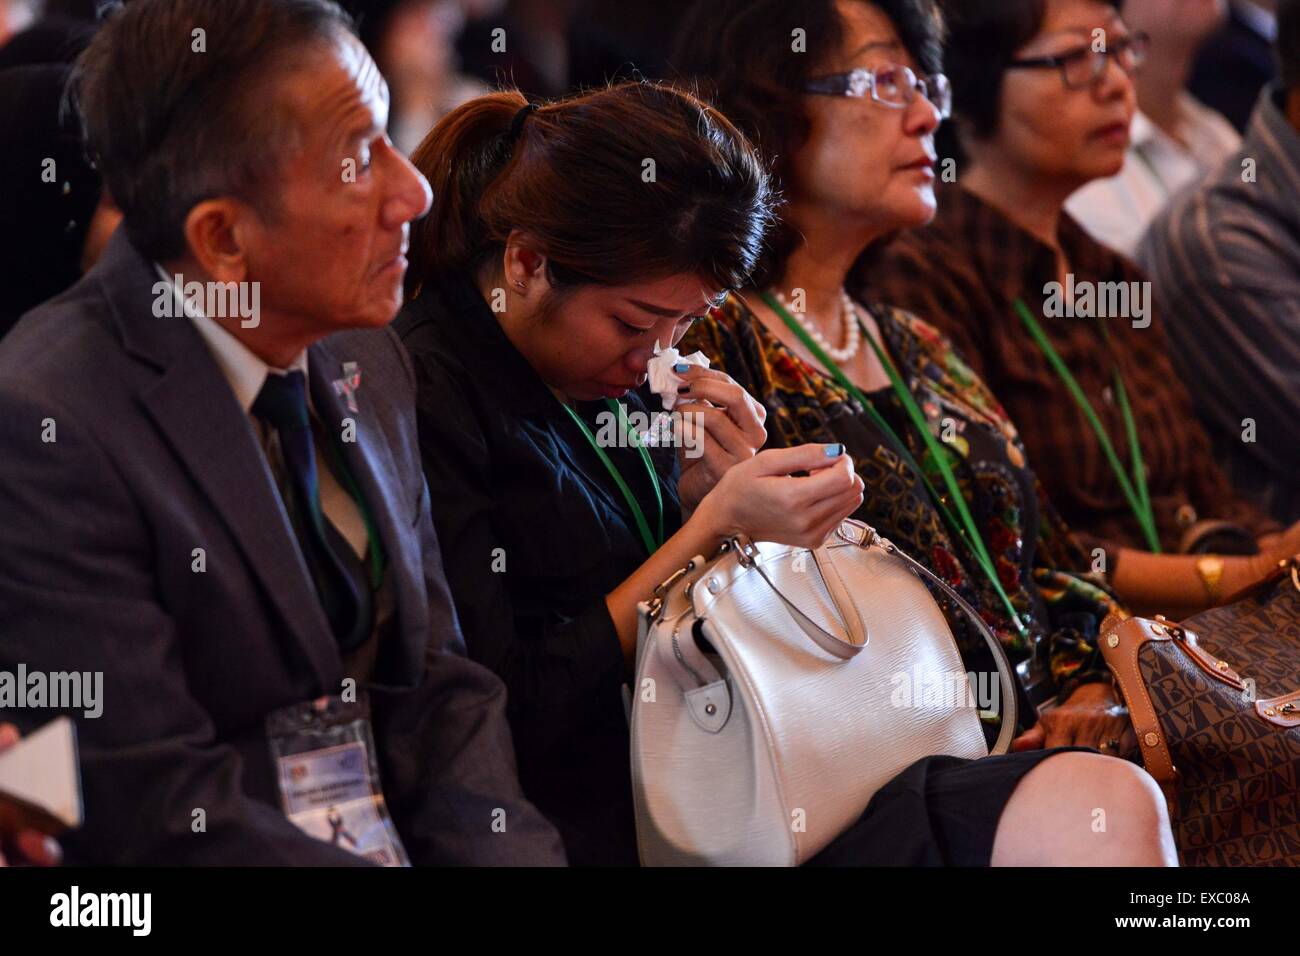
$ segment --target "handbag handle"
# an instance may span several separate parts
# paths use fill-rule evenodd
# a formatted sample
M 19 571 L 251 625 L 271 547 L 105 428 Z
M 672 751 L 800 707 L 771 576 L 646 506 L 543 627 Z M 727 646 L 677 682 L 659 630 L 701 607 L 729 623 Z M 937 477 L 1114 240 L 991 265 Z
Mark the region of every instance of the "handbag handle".
M 832 604 L 848 636 L 847 641 L 827 631 L 802 612 L 770 579 L 760 563 L 755 560 L 756 551 L 747 539 L 738 536 L 730 539 L 740 565 L 757 572 L 786 608 L 805 635 L 819 647 L 839 659 L 848 660 L 860 653 L 869 640 L 862 623 L 861 616 L 838 572 L 828 550 L 824 545 L 811 551 L 814 561 L 831 597 Z
M 989 752 L 994 755 L 1008 752 L 1018 721 L 1018 701 L 1010 663 L 1000 642 L 971 605 L 952 588 L 924 566 L 876 532 L 874 528 L 853 519 L 845 519 L 836 530 L 836 535 L 848 543 L 864 548 L 875 547 L 900 560 L 917 576 L 935 585 L 962 610 L 984 639 L 998 667 L 1001 696 L 1004 702 L 998 737 Z M 758 572 L 762 579 L 783 603 L 802 631 L 818 646 L 842 660 L 851 659 L 867 644 L 864 633 L 860 643 L 850 643 L 826 631 L 806 615 L 778 589 L 754 557 L 755 550 L 749 541 L 735 536 L 731 541 L 741 564 Z M 855 631 L 846 624 L 851 620 L 857 623 L 857 633 L 862 634 L 861 617 L 833 566 L 829 550 L 823 546 L 812 552 L 852 642 Z M 840 591 L 854 612 L 850 615 L 836 598 L 836 589 L 829 584 L 826 574 L 829 564 Z

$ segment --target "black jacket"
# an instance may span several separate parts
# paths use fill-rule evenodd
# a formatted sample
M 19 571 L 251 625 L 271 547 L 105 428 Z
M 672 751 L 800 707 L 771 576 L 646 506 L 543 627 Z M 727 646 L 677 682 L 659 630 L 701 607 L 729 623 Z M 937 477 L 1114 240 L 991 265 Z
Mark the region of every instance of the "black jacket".
M 416 366 L 421 451 L 448 578 L 471 657 L 495 671 L 508 684 L 508 706 L 525 792 L 561 830 L 571 862 L 578 864 L 636 863 L 629 766 L 629 740 L 621 692 L 626 676 L 622 652 L 603 598 L 647 558 L 629 507 L 586 439 L 530 365 L 511 344 L 472 281 L 463 277 L 426 290 L 406 306 L 394 324 Z M 653 490 L 644 465 L 634 448 L 606 448 L 653 524 Z M 652 450 L 664 498 L 665 537 L 681 525 L 672 451 Z M 596 434 L 605 403 L 580 403 L 576 409 Z M 648 410 L 642 396 L 632 392 L 623 399 L 630 413 Z
M 64 840 L 70 861 L 93 864 L 323 865 L 361 863 L 357 857 L 302 833 L 281 811 L 264 721 L 271 710 L 340 691 L 347 672 L 251 424 L 197 330 L 184 318 L 157 318 L 153 312 L 155 272 L 119 229 L 99 263 L 73 289 L 29 314 L 0 345 L 0 670 L 103 671 L 102 716 L 77 718 L 86 824 Z M 412 369 L 391 330 L 347 332 L 319 341 L 309 349 L 309 384 L 316 413 L 331 431 L 353 419 L 356 441 L 342 444 L 349 469 L 373 512 L 395 598 L 394 619 L 380 636 L 375 667 L 367 681 L 378 760 L 387 803 L 410 857 L 417 864 L 562 864 L 557 833 L 522 797 L 514 766 L 500 680 L 464 656 L 419 469 Z M 357 361 L 364 377 L 352 411 L 330 385 L 347 361 Z M 27 709 L 0 714 L 28 733 L 54 714 Z M 206 570 L 194 573 L 194 548 L 204 548 Z M 205 810 L 206 832 L 193 831 L 195 809 Z M 43 442 L 41 422 L 55 422 L 54 442 Z M 507 832 L 493 832 L 503 809 Z

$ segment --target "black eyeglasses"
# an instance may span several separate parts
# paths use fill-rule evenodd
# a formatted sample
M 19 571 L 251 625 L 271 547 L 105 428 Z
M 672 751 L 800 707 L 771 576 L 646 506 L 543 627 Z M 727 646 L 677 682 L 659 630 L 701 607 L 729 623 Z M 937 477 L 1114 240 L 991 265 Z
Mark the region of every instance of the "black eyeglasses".
M 952 101 L 951 88 L 947 77 L 942 74 L 923 76 L 904 66 L 889 66 L 874 70 L 858 68 L 848 72 L 815 77 L 807 80 L 803 88 L 805 93 L 862 98 L 869 96 L 874 101 L 889 108 L 904 109 L 911 105 L 919 94 L 935 107 L 943 120 L 951 117 Z
M 1147 34 L 1135 33 L 1117 40 L 1101 51 L 1088 47 L 1057 56 L 1046 56 L 1013 60 L 1008 64 L 1008 68 L 1058 68 L 1064 85 L 1068 89 L 1085 89 L 1090 87 L 1105 73 L 1109 59 L 1114 58 L 1117 64 L 1127 73 L 1132 74 L 1145 60 L 1151 43 Z

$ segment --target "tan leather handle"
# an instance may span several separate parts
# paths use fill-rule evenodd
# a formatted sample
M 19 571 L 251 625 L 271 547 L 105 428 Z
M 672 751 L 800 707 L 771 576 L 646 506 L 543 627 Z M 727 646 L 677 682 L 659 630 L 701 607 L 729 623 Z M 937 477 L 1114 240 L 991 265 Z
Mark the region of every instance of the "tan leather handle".
M 1102 654 L 1113 675 L 1129 711 L 1129 716 L 1138 740 L 1144 766 L 1164 791 L 1172 815 L 1176 807 L 1177 771 L 1154 705 L 1142 676 L 1138 659 L 1142 646 L 1149 640 L 1172 640 L 1159 623 L 1139 618 L 1121 619 L 1113 613 L 1102 622 L 1100 633 Z

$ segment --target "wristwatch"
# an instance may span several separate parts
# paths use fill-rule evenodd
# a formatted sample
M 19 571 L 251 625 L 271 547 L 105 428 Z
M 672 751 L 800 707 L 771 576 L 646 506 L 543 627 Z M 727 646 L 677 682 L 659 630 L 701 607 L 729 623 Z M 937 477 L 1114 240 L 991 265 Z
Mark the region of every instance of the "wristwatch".
M 1206 594 L 1211 606 L 1217 605 L 1221 596 L 1221 584 L 1224 567 L 1224 562 L 1222 558 L 1216 555 L 1204 555 L 1196 563 L 1196 569 L 1202 580 Z

